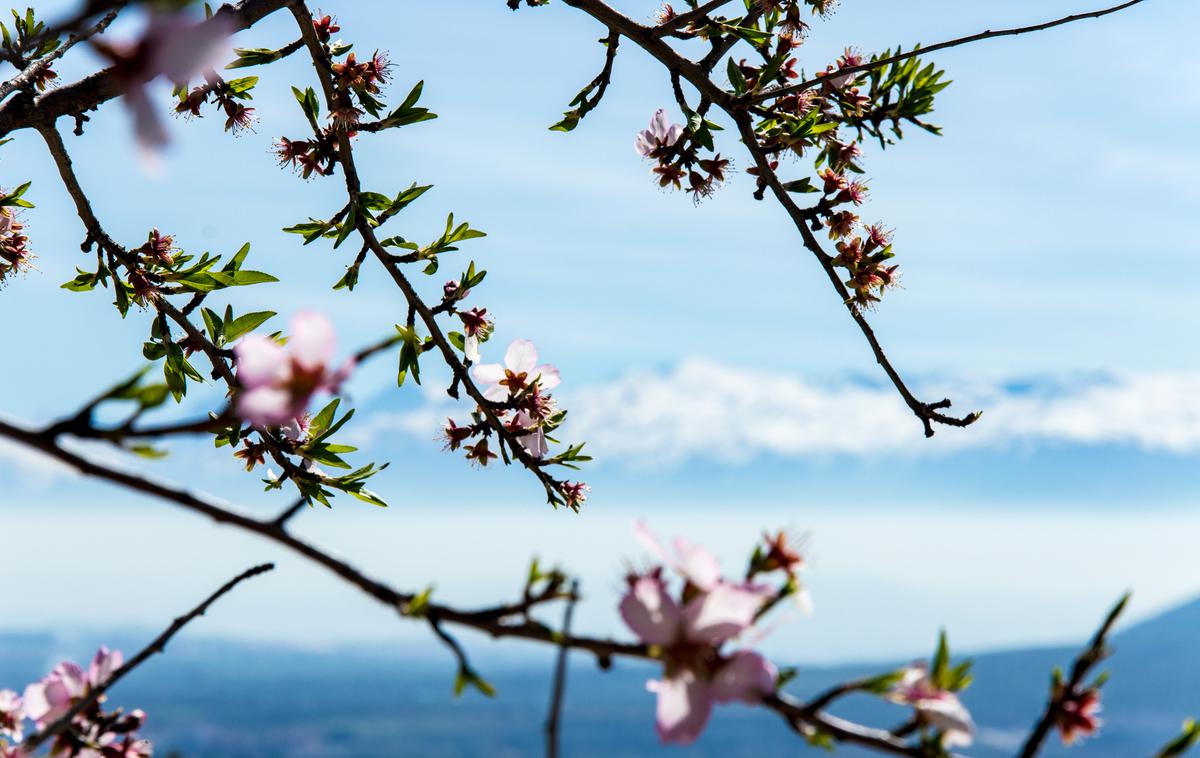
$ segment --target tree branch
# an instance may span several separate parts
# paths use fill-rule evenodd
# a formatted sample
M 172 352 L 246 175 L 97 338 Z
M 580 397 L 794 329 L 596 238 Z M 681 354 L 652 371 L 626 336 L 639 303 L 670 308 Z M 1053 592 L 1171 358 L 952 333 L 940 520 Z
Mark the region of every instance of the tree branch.
M 189 623 L 207 612 L 209 607 L 244 581 L 273 570 L 274 564 L 266 563 L 247 570 L 232 579 L 187 613 L 178 618 L 147 646 L 109 676 L 107 680 L 94 686 L 85 696 L 74 704 L 63 716 L 43 729 L 27 738 L 21 745 L 21 753 L 31 755 L 43 743 L 70 728 L 75 717 L 99 701 L 108 690 L 128 674 L 156 654 L 162 653 L 170 640 Z
M 1113 14 L 1139 4 L 1145 0 L 1130 0 L 1118 5 L 1104 9 L 1071 15 L 1051 21 L 1028 26 L 993 31 L 989 30 L 924 47 L 917 47 L 911 51 L 857 66 L 842 69 L 837 72 L 838 76 L 865 72 L 918 56 L 975 42 L 999 37 L 1012 36 L 1041 31 L 1087 19 L 1094 19 Z M 761 92 L 748 98 L 748 102 L 757 102 L 808 89 L 823 83 L 822 76 L 798 83 Z
M 36 98 L 16 97 L 0 104 L 0 137 L 18 130 L 53 123 L 60 117 L 81 114 L 123 94 L 123 84 L 113 68 L 107 68 L 71 84 L 51 90 Z M 260 20 L 285 6 L 288 0 L 243 0 L 235 5 L 223 4 L 214 15 L 228 19 L 235 31 L 248 29 Z
M 862 311 L 852 302 L 850 295 L 833 265 L 833 259 L 823 251 L 808 225 L 806 213 L 797 206 L 771 167 L 769 161 L 758 145 L 749 114 L 744 105 L 715 83 L 704 68 L 681 55 L 654 34 L 654 29 L 641 25 L 613 9 L 601 0 L 563 0 L 566 4 L 581 10 L 612 29 L 618 30 L 661 62 L 675 79 L 683 77 L 706 99 L 719 106 L 737 123 L 744 143 L 754 159 L 760 176 L 792 219 L 806 246 L 814 255 L 830 280 L 831 284 L 869 344 L 876 359 L 913 413 L 921 420 L 926 437 L 934 436 L 933 423 L 962 427 L 968 426 L 979 418 L 978 412 L 955 418 L 940 412 L 951 405 L 949 399 L 927 404 L 915 397 L 888 358 Z
M 709 0 L 696 8 L 678 15 L 654 28 L 654 34 L 660 37 L 669 35 L 695 21 L 705 17 L 711 12 L 729 3 L 733 0 Z
M 73 47 L 77 44 L 103 32 L 115 19 L 126 4 L 128 0 L 121 0 L 96 24 L 84 32 L 79 32 L 71 34 L 66 41 L 51 53 L 31 64 L 16 76 L 0 85 L 0 102 L 12 93 L 32 82 L 35 77 L 56 61 L 60 59 Z
M 559 728 L 562 705 L 565 693 L 569 647 L 560 644 L 555 669 L 551 697 L 545 728 L 547 758 L 556 758 L 560 755 Z M 579 583 L 576 579 L 571 585 L 569 598 L 564 613 L 562 633 L 564 639 L 569 637 L 575 606 L 579 599 Z
M 1084 650 L 1075 660 L 1068 681 L 1060 688 L 1053 691 L 1042 715 L 1035 725 L 1019 754 L 1019 758 L 1034 758 L 1040 751 L 1046 738 L 1053 726 L 1064 701 L 1076 694 L 1091 670 L 1110 654 L 1107 644 L 1107 639 L 1115 623 L 1127 604 L 1131 595 L 1125 594 L 1111 610 Z
M 210 518 L 217 523 L 234 526 L 267 539 L 307 558 L 403 616 L 407 605 L 417 596 L 412 593 L 403 593 L 367 576 L 349 564 L 294 536 L 279 521 L 261 521 L 236 513 L 206 496 L 195 494 L 146 478 L 91 461 L 61 447 L 55 439 L 0 420 L 0 435 L 34 448 L 87 475 L 117 484 L 135 492 L 165 500 Z M 497 615 L 494 609 L 468 611 L 430 602 L 421 609 L 420 616 L 435 626 L 448 623 L 470 628 L 497 638 L 514 638 L 585 651 L 595 655 L 600 666 L 607 668 L 615 656 L 647 660 L 658 660 L 647 645 L 561 633 L 526 616 L 531 603 L 513 604 L 510 608 L 517 609 L 512 615 Z M 810 712 L 802 702 L 780 693 L 764 700 L 764 705 L 785 718 L 794 729 L 809 728 L 830 734 L 839 741 L 867 746 L 885 753 L 919 758 L 925 754 L 920 749 L 903 743 L 886 731 L 854 724 L 822 712 Z
M 462 386 L 482 411 L 490 427 L 507 446 L 510 454 L 538 478 L 550 496 L 557 494 L 562 483 L 550 475 L 537 459 L 533 458 L 498 417 L 492 402 L 487 400 L 473 380 L 443 331 L 433 311 L 424 301 L 393 258 L 380 243 L 369 223 L 360 215 L 353 221 L 364 243 L 380 262 L 403 294 L 409 306 L 420 318 L 457 382 Z M 327 55 L 313 28 L 312 17 L 305 3 L 292 1 L 289 5 L 305 41 L 329 109 L 334 110 L 336 94 Z M 351 142 L 345 131 L 338 131 L 338 161 L 342 167 L 351 209 L 357 208 L 361 191 L 361 184 L 354 158 Z

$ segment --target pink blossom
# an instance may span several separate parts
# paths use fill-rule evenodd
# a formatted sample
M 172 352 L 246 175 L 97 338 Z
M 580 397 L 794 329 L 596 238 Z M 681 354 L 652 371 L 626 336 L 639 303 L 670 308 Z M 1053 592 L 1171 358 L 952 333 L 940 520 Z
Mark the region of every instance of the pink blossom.
M 350 362 L 335 370 L 331 368 L 336 342 L 332 325 L 322 314 L 302 310 L 294 316 L 290 324 L 291 335 L 285 347 L 269 337 L 253 334 L 245 336 L 235 348 L 237 375 L 241 388 L 237 401 L 237 414 L 251 425 L 264 427 L 288 424 L 294 433 L 300 431 L 311 397 L 319 391 L 334 391 L 348 375 L 354 364 Z
M 516 439 L 533 458 L 542 458 L 547 454 L 548 450 L 544 429 L 538 425 L 528 411 L 522 410 L 516 415 L 515 422 L 523 433 Z
M 889 694 L 888 699 L 896 703 L 912 706 L 921 719 L 942 732 L 942 745 L 947 748 L 958 746 L 968 746 L 973 742 L 974 725 L 970 714 L 954 692 L 942 689 L 933 682 L 924 665 L 915 665 L 908 668 Z
M 648 689 L 657 694 L 657 731 L 663 742 L 691 743 L 700 735 L 715 703 L 740 702 L 755 704 L 776 688 L 777 671 L 771 663 L 748 649 L 723 656 L 718 648 L 754 625 L 757 615 L 772 592 L 768 587 L 732 583 L 722 579 L 714 554 L 681 538 L 674 541 L 675 554 L 669 553 L 652 533 L 639 521 L 634 532 L 646 548 L 670 565 L 686 579 L 685 601 L 677 601 L 668 591 L 660 569 L 630 577 L 628 590 L 620 602 L 619 611 L 627 626 L 646 644 L 660 648 L 666 671 L 663 680 L 648 682 Z
M 141 38 L 133 44 L 114 45 L 96 41 L 93 45 L 113 63 L 114 74 L 122 82 L 126 105 L 134 116 L 135 130 L 140 143 L 148 149 L 166 144 L 167 137 L 157 112 L 150 101 L 146 86 L 160 75 L 179 85 L 206 69 L 220 67 L 227 50 L 229 37 L 235 31 L 227 14 L 220 14 L 208 20 L 201 20 L 183 12 L 169 12 L 155 11 L 150 14 L 148 24 Z
M 655 113 L 650 122 L 649 128 L 639 132 L 635 140 L 635 149 L 642 157 L 651 157 L 659 148 L 672 146 L 679 140 L 683 133 L 683 127 L 678 124 L 669 123 L 665 110 L 659 109 Z
M 101 646 L 94 657 L 89 667 L 87 680 L 90 686 L 97 687 L 107 682 L 114 672 L 124 664 L 123 654 L 119 651 L 111 651 L 105 646 Z
M 777 668 L 756 653 L 744 651 L 735 654 L 718 668 L 712 678 L 708 679 L 691 669 L 681 669 L 662 680 L 647 681 L 647 689 L 657 695 L 656 727 L 660 740 L 666 743 L 690 744 L 697 739 L 705 727 L 714 703 L 742 702 L 755 705 L 776 688 Z
M 665 563 L 670 565 L 690 583 L 703 590 L 712 589 L 720 580 L 720 567 L 715 555 L 703 547 L 693 544 L 681 537 L 674 539 L 676 554 L 672 556 L 653 533 L 648 529 L 643 521 L 639 520 L 634 523 L 634 534 L 641 545 Z
M 1093 688 L 1064 697 L 1055 713 L 1055 724 L 1065 745 L 1072 745 L 1079 736 L 1089 736 L 1095 733 L 1103 723 L 1097 715 L 1101 709 L 1100 691 Z
M 57 720 L 69 711 L 74 700 L 84 695 L 88 685 L 88 678 L 85 672 L 77 665 L 71 662 L 62 662 L 52 670 L 50 674 L 38 682 L 27 686 L 23 697 L 25 714 L 41 728 Z
M 560 384 L 560 377 L 557 367 L 547 364 L 537 365 L 538 355 L 536 348 L 530 340 L 517 339 L 513 341 L 506 350 L 504 364 L 488 364 L 478 365 L 472 368 L 472 375 L 477 382 L 487 386 L 483 393 L 485 399 L 495 402 L 502 402 L 520 393 L 528 388 L 536 381 L 543 390 L 552 389 Z
M 23 740 L 22 723 L 25 717 L 22 698 L 16 692 L 7 690 L 0 690 L 0 738 L 10 738 L 16 742 Z

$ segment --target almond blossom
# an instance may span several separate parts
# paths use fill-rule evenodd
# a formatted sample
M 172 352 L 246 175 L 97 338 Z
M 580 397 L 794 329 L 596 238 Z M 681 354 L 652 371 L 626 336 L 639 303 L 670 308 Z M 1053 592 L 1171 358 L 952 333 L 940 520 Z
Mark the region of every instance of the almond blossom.
M 22 723 L 24 719 L 23 699 L 13 690 L 0 690 L 0 738 L 10 738 L 17 743 L 23 739 Z
M 931 678 L 927 669 L 922 663 L 908 668 L 887 696 L 892 702 L 913 707 L 919 718 L 942 733 L 941 740 L 943 747 L 969 746 L 972 742 L 975 727 L 969 712 L 954 692 L 940 688 Z
M 1092 688 L 1081 692 L 1072 693 L 1062 699 L 1055 713 L 1055 724 L 1065 745 L 1072 745 L 1078 737 L 1093 735 L 1103 723 L 1097 716 L 1101 703 L 1099 689 Z
M 748 649 L 722 655 L 719 647 L 751 628 L 774 590 L 764 586 L 730 582 L 722 578 L 714 554 L 681 538 L 674 541 L 675 554 L 670 554 L 640 522 L 634 529 L 640 541 L 657 556 L 667 562 L 686 580 L 679 602 L 668 593 L 661 567 L 629 577 L 629 587 L 618 608 L 624 621 L 643 643 L 660 648 L 664 667 L 664 679 L 647 682 L 647 689 L 657 695 L 657 730 L 661 741 L 689 744 L 701 734 L 715 703 L 742 702 L 754 705 L 776 689 L 777 669 L 760 655 Z
M 219 14 L 207 20 L 198 19 L 184 12 L 151 11 L 147 27 L 136 43 L 114 44 L 94 41 L 93 46 L 113 63 L 112 69 L 123 89 L 124 101 L 134 118 L 135 130 L 138 141 L 144 148 L 157 148 L 167 143 L 167 136 L 158 114 L 150 101 L 146 86 L 160 75 L 176 84 L 182 84 L 205 69 L 221 67 L 228 47 L 228 40 L 235 30 L 227 14 Z
M 635 150 L 643 157 L 652 157 L 660 148 L 674 146 L 683 134 L 683 128 L 680 124 L 669 123 L 668 118 L 664 109 L 659 109 L 655 113 L 650 122 L 649 128 L 638 133 L 635 142 Z
M 337 369 L 330 367 L 337 345 L 332 325 L 324 315 L 309 311 L 300 311 L 290 322 L 290 336 L 285 346 L 264 335 L 252 334 L 243 338 L 235 348 L 237 378 L 241 388 L 236 403 L 237 415 L 252 425 L 262 427 L 286 425 L 293 436 L 298 436 L 307 423 L 305 417 L 312 396 L 321 391 L 335 391 L 353 369 L 353 361 Z
M 549 364 L 537 365 L 538 353 L 532 341 L 517 338 L 510 344 L 505 353 L 504 364 L 484 364 L 473 367 L 471 372 L 474 379 L 482 385 L 487 385 L 483 392 L 484 399 L 494 402 L 502 402 L 523 392 L 536 383 L 543 390 L 552 389 L 560 384 L 561 379 L 557 368 Z

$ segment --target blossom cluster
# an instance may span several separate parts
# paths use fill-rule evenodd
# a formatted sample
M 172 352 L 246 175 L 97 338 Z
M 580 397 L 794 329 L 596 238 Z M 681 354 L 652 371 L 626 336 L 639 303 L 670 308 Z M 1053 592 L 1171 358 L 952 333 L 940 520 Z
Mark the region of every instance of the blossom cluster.
M 254 108 L 246 106 L 243 101 L 251 99 L 250 91 L 257 82 L 257 77 L 246 77 L 227 81 L 214 71 L 209 69 L 202 72 L 206 84 L 195 87 L 189 92 L 184 88 L 179 89 L 179 101 L 174 109 L 177 114 L 202 117 L 202 107 L 211 101 L 215 107 L 225 115 L 225 130 L 236 133 L 250 128 L 254 121 Z
M 652 169 L 660 187 L 686 188 L 696 201 L 711 195 L 725 179 L 731 162 L 718 153 L 706 158 L 700 157 L 701 141 L 690 137 L 681 125 L 671 122 L 664 109 L 659 109 L 652 117 L 648 128 L 639 132 L 635 139 L 635 149 L 642 157 L 654 160 L 656 165 Z
M 558 368 L 550 364 L 540 364 L 536 346 L 530 340 L 518 339 L 511 342 L 505 352 L 503 363 L 473 365 L 470 370 L 471 377 L 480 389 L 484 403 L 474 411 L 470 424 L 460 425 L 450 417 L 440 432 L 447 451 L 463 449 L 468 460 L 483 467 L 499 457 L 492 445 L 493 428 L 488 418 L 489 414 L 495 417 L 509 436 L 531 460 L 531 465 L 540 467 L 553 463 L 565 465 L 589 459 L 579 454 L 580 447 L 572 447 L 558 456 L 550 457 L 549 442 L 554 441 L 550 436 L 566 417 L 550 391 L 560 385 L 561 380 Z M 463 349 L 467 358 L 474 363 L 480 359 L 479 338 L 492 330 L 484 309 L 459 312 L 466 330 Z M 590 490 L 585 483 L 554 480 L 551 502 L 577 510 L 585 503 Z
M 898 138 L 902 123 L 912 123 L 936 134 L 939 130 L 919 118 L 932 110 L 933 96 L 946 86 L 941 72 L 912 56 L 877 69 L 863 70 L 867 65 L 892 54 L 867 57 L 851 47 L 801 87 L 795 81 L 805 78 L 794 51 L 803 44 L 810 28 L 803 11 L 826 17 L 836 4 L 828 0 L 756 0 L 742 19 L 707 14 L 691 15 L 680 25 L 680 13 L 670 4 L 663 5 L 655 22 L 672 25 L 671 35 L 709 41 L 715 54 L 728 52 L 738 40 L 752 47 L 755 60 L 729 56 L 726 68 L 735 109 L 745 109 L 756 118 L 754 149 L 766 160 L 745 170 L 757 179 L 756 197 L 761 199 L 769 183 L 790 192 L 817 192 L 821 198 L 803 214 L 835 230 L 834 239 L 848 238 L 839 248 L 835 264 L 848 270 L 849 303 L 861 308 L 871 308 L 897 280 L 897 265 L 883 263 L 892 257 L 890 243 L 880 245 L 877 233 L 855 246 L 853 236 L 859 219 L 843 206 L 863 204 L 867 186 L 849 174 L 862 174 L 860 142 L 869 134 L 885 146 L 892 140 L 882 132 L 886 123 Z M 686 126 L 671 124 L 661 109 L 635 140 L 638 153 L 657 162 L 653 169 L 661 186 L 687 190 L 697 199 L 710 195 L 725 178 L 730 163 L 718 154 L 706 161 L 698 156 L 698 149 L 714 150 L 712 132 L 720 128 L 703 116 L 709 101 L 702 101 L 700 113 L 691 111 L 677 87 L 677 96 L 687 118 Z M 813 158 L 818 176 L 789 182 L 761 175 L 765 167 L 773 174 L 787 155 Z M 842 136 L 844 128 L 858 132 L 855 137 Z M 751 98 L 744 107 L 736 101 Z
M 22 695 L 10 690 L 0 690 L 0 758 L 26 758 L 33 754 L 21 746 L 26 735 L 26 721 L 32 721 L 37 730 L 43 730 L 65 717 L 98 688 L 104 686 L 124 662 L 120 652 L 101 647 L 86 670 L 71 661 L 61 662 L 44 678 L 27 686 Z M 53 758 L 151 758 L 152 744 L 136 735 L 147 717 L 143 711 L 104 711 L 102 695 L 74 715 L 68 728 L 53 737 L 49 754 Z
M 315 99 L 297 91 L 297 95 L 313 130 L 312 138 L 292 139 L 283 136 L 275 141 L 274 152 L 281 165 L 290 166 L 306 178 L 331 175 L 338 160 L 338 134 L 354 136 L 364 114 L 379 115 L 384 104 L 375 98 L 390 78 L 391 64 L 385 54 L 377 50 L 368 59 L 359 61 L 348 43 L 330 41 L 341 28 L 332 16 L 326 15 L 313 20 L 314 31 L 332 61 L 330 68 L 332 74 L 333 98 L 329 125 L 321 125 Z
M 748 635 L 760 618 L 785 595 L 799 594 L 796 576 L 804 561 L 783 536 L 768 540 L 768 550 L 757 550 L 744 580 L 736 581 L 723 578 L 717 558 L 709 550 L 678 537 L 671 552 L 640 521 L 634 528 L 640 543 L 661 563 L 627 576 L 627 589 L 618 607 L 626 626 L 663 662 L 663 679 L 648 682 L 647 688 L 657 695 L 657 729 L 661 741 L 690 744 L 702 733 L 715 704 L 737 702 L 755 705 L 777 690 L 778 674 L 774 664 L 744 645 L 735 651 L 723 650 L 725 644 Z M 755 581 L 760 575 L 779 570 L 788 578 L 782 589 Z M 670 566 L 683 582 L 675 596 L 669 590 L 664 566 Z
M 15 211 L 10 207 L 0 206 L 0 284 L 11 276 L 31 269 L 34 256 L 28 247 L 29 241 L 24 232 L 24 225 L 17 220 Z

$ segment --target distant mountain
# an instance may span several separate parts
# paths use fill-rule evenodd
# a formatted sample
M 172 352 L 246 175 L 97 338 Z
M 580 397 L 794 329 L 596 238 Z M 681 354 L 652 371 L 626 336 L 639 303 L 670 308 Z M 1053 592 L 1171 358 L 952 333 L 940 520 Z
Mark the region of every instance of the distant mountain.
M 452 697 L 453 666 L 449 656 L 411 660 L 383 651 L 316 652 L 235 642 L 184 639 L 117 689 L 112 702 L 145 708 L 152 716 L 147 728 L 162 757 L 174 749 L 187 758 L 362 758 L 481 756 L 500 758 L 543 754 L 541 730 L 549 688 L 550 656 L 489 666 L 487 645 L 474 645 L 479 665 L 500 692 L 494 700 L 473 693 Z M 1108 663 L 1114 677 L 1105 688 L 1105 725 L 1101 736 L 1070 753 L 1095 758 L 1145 757 L 1174 734 L 1185 717 L 1200 714 L 1200 604 L 1198 600 L 1120 632 L 1113 640 L 1118 654 Z M 564 753 L 573 758 L 657 755 L 680 752 L 657 745 L 653 731 L 653 700 L 642 684 L 655 670 L 644 664 L 621 662 L 611 672 L 601 672 L 582 654 L 575 656 L 568 688 L 564 725 Z M 977 681 L 964 696 L 980 727 L 977 744 L 966 752 L 979 758 L 1011 756 L 1044 705 L 1050 668 L 1069 664 L 1077 648 L 1022 649 L 975 656 Z M 720 757 L 791 755 L 806 749 L 771 713 L 733 705 L 718 710 L 705 736 L 686 755 Z M 84 658 L 93 646 L 92 641 L 47 634 L 4 634 L 0 636 L 0 684 L 12 685 L 32 680 L 59 658 Z M 794 688 L 801 696 L 847 678 L 888 670 L 896 663 L 801 669 Z M 867 696 L 852 696 L 833 712 L 883 725 L 904 720 L 905 711 Z M 127 650 L 137 649 L 140 639 L 109 639 Z M 1053 741 L 1044 755 L 1065 756 L 1069 752 Z M 839 755 L 867 755 L 850 748 Z

